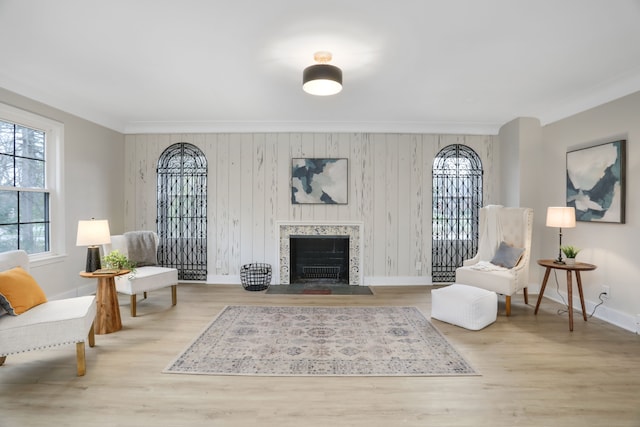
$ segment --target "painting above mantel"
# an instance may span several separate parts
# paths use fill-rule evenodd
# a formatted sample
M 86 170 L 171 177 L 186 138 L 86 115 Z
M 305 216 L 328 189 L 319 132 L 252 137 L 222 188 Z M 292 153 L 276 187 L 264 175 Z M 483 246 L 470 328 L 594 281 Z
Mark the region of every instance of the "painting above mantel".
M 291 204 L 348 204 L 348 161 L 345 157 L 341 159 L 335 158 L 292 158 L 291 183 Z

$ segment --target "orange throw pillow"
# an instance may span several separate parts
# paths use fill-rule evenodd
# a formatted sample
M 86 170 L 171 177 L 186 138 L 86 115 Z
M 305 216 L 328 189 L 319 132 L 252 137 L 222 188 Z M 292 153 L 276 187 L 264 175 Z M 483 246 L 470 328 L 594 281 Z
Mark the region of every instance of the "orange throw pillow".
M 47 301 L 46 295 L 32 276 L 21 267 L 16 267 L 0 273 L 0 304 L 10 315 L 19 315 L 32 308 Z

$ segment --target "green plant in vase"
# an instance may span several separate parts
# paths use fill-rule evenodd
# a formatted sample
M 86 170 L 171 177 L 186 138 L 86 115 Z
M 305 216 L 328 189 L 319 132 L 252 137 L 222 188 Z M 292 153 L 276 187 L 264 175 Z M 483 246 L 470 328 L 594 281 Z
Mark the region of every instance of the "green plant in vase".
M 567 259 L 566 263 L 570 265 L 575 264 L 575 259 L 580 250 L 574 246 L 570 245 L 565 245 L 567 246 L 562 246 L 561 249 Z
M 121 253 L 117 250 L 112 250 L 109 254 L 104 256 L 102 260 L 105 268 L 123 270 L 129 269 L 133 272 L 135 269 L 135 263 L 131 262 L 125 255 Z

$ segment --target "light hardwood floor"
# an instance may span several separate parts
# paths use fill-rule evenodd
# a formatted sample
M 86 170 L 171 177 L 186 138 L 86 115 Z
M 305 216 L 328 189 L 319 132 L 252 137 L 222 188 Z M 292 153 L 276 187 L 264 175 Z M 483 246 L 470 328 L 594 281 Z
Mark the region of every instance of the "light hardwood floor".
M 470 377 L 276 377 L 207 376 L 160 373 L 213 318 L 225 305 L 391 305 L 419 307 L 428 318 L 431 304 L 430 286 L 376 287 L 374 296 L 273 295 L 244 291 L 241 286 L 183 284 L 178 287 L 178 305 L 170 308 L 170 289 L 152 292 L 148 300 L 138 303 L 138 318 L 129 317 L 127 297 L 121 299 L 123 329 L 110 335 L 96 335 L 96 347 L 87 349 L 87 374 L 76 378 L 75 346 L 11 355 L 0 369 L 0 427 L 64 425 L 73 426 L 428 426 L 640 426 L 640 336 L 593 318 L 586 322 L 576 315 L 574 332 L 569 332 L 567 315 L 557 315 L 559 305 L 545 298 L 537 317 L 518 295 L 513 298 L 512 317 L 504 317 L 504 301 L 496 323 L 481 331 L 473 332 L 434 320 L 434 324 L 482 375 Z

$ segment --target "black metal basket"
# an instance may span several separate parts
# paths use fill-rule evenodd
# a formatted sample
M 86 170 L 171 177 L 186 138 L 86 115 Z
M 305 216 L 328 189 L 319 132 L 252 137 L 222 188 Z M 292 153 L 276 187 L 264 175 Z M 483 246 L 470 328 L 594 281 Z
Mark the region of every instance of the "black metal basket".
M 240 273 L 241 282 L 245 290 L 252 291 L 261 291 L 268 288 L 272 277 L 272 269 L 270 264 L 264 263 L 253 263 L 242 265 Z

